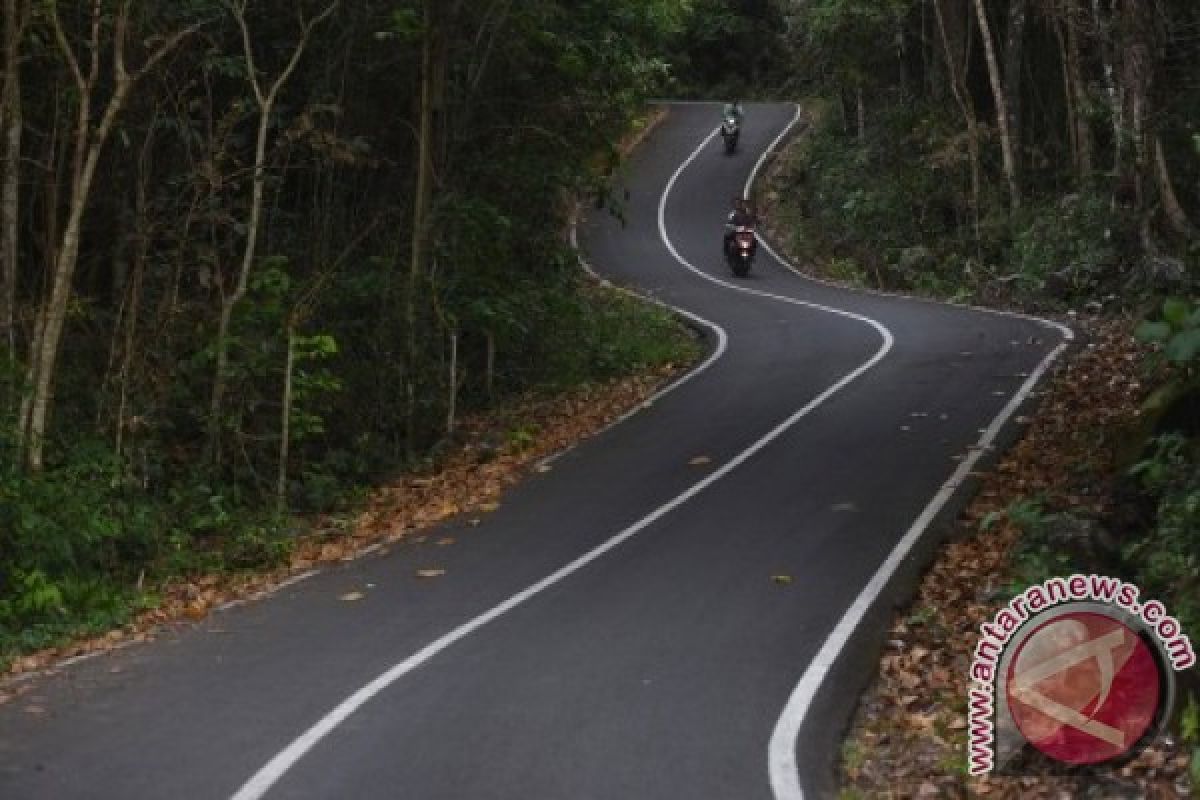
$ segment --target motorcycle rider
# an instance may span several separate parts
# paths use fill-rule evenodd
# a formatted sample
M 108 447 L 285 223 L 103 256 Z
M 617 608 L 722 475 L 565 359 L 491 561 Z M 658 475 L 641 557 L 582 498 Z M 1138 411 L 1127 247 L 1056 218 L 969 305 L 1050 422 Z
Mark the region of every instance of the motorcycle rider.
M 724 243 L 724 252 L 728 256 L 737 227 L 757 228 L 758 218 L 744 197 L 736 196 L 732 199 L 733 208 L 729 214 L 725 228 Z
M 732 102 L 725 105 L 723 113 L 724 118 L 734 117 L 740 127 L 744 117 L 744 111 L 739 99 L 735 98 Z

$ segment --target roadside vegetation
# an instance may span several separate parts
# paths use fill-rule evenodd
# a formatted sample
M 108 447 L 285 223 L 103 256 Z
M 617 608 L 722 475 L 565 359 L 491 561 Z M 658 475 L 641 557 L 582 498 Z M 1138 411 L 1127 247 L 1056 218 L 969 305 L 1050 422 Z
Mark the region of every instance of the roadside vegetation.
M 775 165 L 762 195 L 773 236 L 816 274 L 845 284 L 1046 314 L 1073 324 L 1084 340 L 1071 374 L 1077 386 L 1058 383 L 1041 415 L 1075 414 L 1073 434 L 1032 434 L 1049 450 L 1044 459 L 1017 460 L 1025 473 L 977 501 L 967 519 L 968 551 L 945 551 L 922 589 L 931 607 L 974 582 L 975 597 L 955 596 L 933 615 L 943 640 L 956 631 L 973 641 L 980 618 L 953 606 L 965 601 L 989 608 L 1036 580 L 1077 571 L 1117 574 L 1165 602 L 1195 640 L 1200 634 L 1200 242 L 1200 88 L 1192 78 L 1200 68 L 1200 8 L 1184 1 L 1087 3 L 1076 0 L 808 0 L 780 5 L 789 13 L 785 49 L 792 62 L 787 92 L 806 97 L 807 127 Z M 902 795 L 963 791 L 962 730 L 901 702 L 914 692 L 913 676 L 929 672 L 939 634 L 901 619 L 894 632 L 907 646 L 885 657 L 879 680 L 865 699 L 843 763 L 848 795 L 886 789 Z M 1175 751 L 1153 753 L 1121 791 L 1174 791 L 1176 777 L 1188 773 Z M 1174 729 L 1197 772 L 1200 759 L 1194 709 L 1200 686 L 1184 674 L 1185 712 Z M 1026 785 L 1020 793 L 1083 790 L 1087 782 Z M 892 705 L 907 720 L 892 731 L 883 720 Z M 947 683 L 949 705 L 965 688 L 953 679 Z M 1001 554 L 994 565 L 980 554 L 990 546 Z M 1004 793 L 1016 788 L 996 782 L 989 791 Z
M 656 382 L 697 355 L 697 342 L 673 317 L 592 285 L 562 237 L 576 200 L 621 214 L 609 180 L 621 161 L 620 144 L 654 96 L 807 98 L 808 129 L 776 163 L 763 198 L 775 236 L 819 274 L 850 284 L 1072 317 L 1089 342 L 1055 386 L 1051 417 L 1006 464 L 894 635 L 924 644 L 885 656 L 881 685 L 863 706 L 908 715 L 881 739 L 868 718 L 846 748 L 846 773 L 857 786 L 962 791 L 961 729 L 903 701 L 928 677 L 950 716 L 962 712 L 953 647 L 1008 590 L 1068 568 L 1116 572 L 1162 599 L 1200 639 L 1200 83 L 1200 7 L 1190 0 L 485 0 L 189 0 L 178 2 L 0 0 L 0 671 L 30 651 L 146 618 L 203 615 L 237 582 L 340 558 L 385 527 L 400 532 L 462 510 L 485 509 L 519 468 L 647 396 Z M 1200 747 L 1197 699 L 1175 729 L 1187 748 Z M 425 491 L 439 468 L 459 487 L 453 503 Z M 389 482 L 402 487 L 403 502 L 372 489 Z
M 75 637 L 110 630 L 166 605 L 202 613 L 221 588 L 307 560 L 312 535 L 328 550 L 331 513 L 354 518 L 376 486 L 434 470 L 476 438 L 528 445 L 540 421 L 514 422 L 505 408 L 534 413 L 556 397 L 632 403 L 650 389 L 637 376 L 660 379 L 697 355 L 696 338 L 674 318 L 591 284 L 562 236 L 576 199 L 621 213 L 608 187 L 624 136 L 644 117 L 646 97 L 671 92 L 692 59 L 706 59 L 704 42 L 670 64 L 689 29 L 738 24 L 738 14 L 676 0 L 443 2 L 439 0 L 194 0 L 173 3 L 4 1 L 0 36 L 0 499 L 0 671 L 22 654 Z M 476 430 L 482 419 L 505 427 L 491 436 Z

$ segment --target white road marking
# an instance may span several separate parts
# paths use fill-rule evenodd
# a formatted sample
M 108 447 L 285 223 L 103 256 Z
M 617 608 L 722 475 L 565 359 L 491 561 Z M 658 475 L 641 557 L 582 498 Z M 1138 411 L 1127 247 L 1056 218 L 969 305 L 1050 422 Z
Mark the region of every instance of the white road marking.
M 922 512 L 842 617 L 803 674 L 790 696 L 772 734 L 768 750 L 768 761 L 771 784 L 776 800 L 804 800 L 796 757 L 797 738 L 813 700 L 838 657 L 905 558 L 938 514 L 953 496 L 986 450 L 980 447 L 972 450 Z M 1053 350 L 994 420 L 979 444 L 988 447 L 1049 367 L 1068 346 L 1064 341 Z
M 352 714 L 394 683 L 456 643 L 582 569 L 681 506 L 736 469 L 882 359 L 890 349 L 893 341 L 889 332 L 879 324 L 855 314 L 729 284 L 699 271 L 679 256 L 661 224 L 666 199 L 679 176 L 718 131 L 714 130 L 676 173 L 664 191 L 659 211 L 660 231 L 669 250 L 681 264 L 707 279 L 730 288 L 863 321 L 876 327 L 884 338 L 884 346 L 873 358 L 827 389 L 732 459 L 673 499 L 648 514 L 610 539 L 541 580 L 480 615 L 452 630 L 386 671 L 348 697 L 269 761 L 234 794 L 232 800 L 259 800 L 306 754 Z M 722 345 L 727 339 L 719 327 L 688 312 L 688 316 L 713 327 Z M 711 356 L 705 368 L 716 360 Z
M 777 253 L 761 235 L 755 238 L 777 262 L 804 280 L 821 285 L 858 293 L 884 297 L 921 304 L 959 308 L 990 315 L 1003 316 L 1031 321 L 1056 330 L 1068 341 L 1074 341 L 1075 335 L 1071 328 L 1055 321 L 1017 312 L 984 307 L 963 303 L 922 297 L 863 287 L 854 287 L 815 277 L 803 272 Z M 764 152 L 753 169 L 744 187 L 743 196 L 749 199 L 763 167 L 782 142 L 802 119 L 802 108 L 797 104 L 794 118 Z M 964 358 L 972 354 L 963 352 Z
M 601 435 L 655 404 L 704 372 L 719 360 L 727 350 L 728 338 L 726 331 L 718 325 L 697 315 L 654 298 L 617 285 L 599 275 L 585 258 L 578 244 L 577 220 L 573 220 L 570 229 L 570 242 L 579 259 L 580 266 L 600 285 L 636 298 L 641 301 L 653 303 L 702 327 L 708 328 L 715 334 L 717 341 L 713 351 L 705 361 L 652 395 L 637 406 L 622 414 L 593 434 L 591 439 Z M 540 460 L 537 465 L 541 467 L 549 466 L 566 454 L 577 448 L 579 444 L 572 444 Z
M 1000 431 L 1024 401 L 1030 396 L 1044 374 L 1067 348 L 1075 336 L 1071 329 L 1056 322 L 1018 313 L 910 297 L 876 290 L 861 289 L 865 293 L 917 302 L 960 307 L 977 312 L 1030 320 L 1060 331 L 1064 341 L 1048 354 L 993 421 L 944 485 L 920 514 L 829 635 L 793 690 L 773 731 L 768 748 L 768 766 L 771 785 L 776 800 L 803 800 L 805 796 L 801 785 L 796 753 L 798 735 L 813 700 L 838 657 L 903 561 L 933 521 L 968 477 L 983 454 L 991 450 Z M 798 105 L 793 120 L 763 154 L 746 183 L 743 196 L 749 197 L 760 172 L 770 155 L 801 119 L 802 111 Z M 844 288 L 805 274 L 775 252 L 760 236 L 759 241 L 776 261 L 805 280 L 837 288 Z
M 700 277 L 727 288 L 860 321 L 875 328 L 883 338 L 883 347 L 868 361 L 852 371 L 717 470 L 605 542 L 536 583 L 440 637 L 359 689 L 276 755 L 240 788 L 231 800 L 260 800 L 299 760 L 346 719 L 389 686 L 458 642 L 592 563 L 681 506 L 736 469 L 829 399 L 885 358 L 895 341 L 883 324 L 862 315 L 732 284 L 702 272 L 681 257 L 665 230 L 665 203 L 677 180 L 716 134 L 715 129 L 672 177 L 659 203 L 659 234 L 676 260 Z M 795 791 L 777 784 L 776 743 L 785 720 L 794 720 L 796 733 L 812 698 L 836 656 L 882 588 L 882 584 L 868 598 L 868 594 L 877 581 L 885 584 L 895 570 L 895 565 L 883 573 L 894 560 L 897 565 L 927 524 L 922 515 L 834 630 L 796 688 L 771 741 L 771 783 L 779 800 L 797 800 L 803 797 L 795 767 L 795 735 L 791 735 L 778 766 L 795 785 Z M 989 430 L 997 431 L 1023 398 L 1019 393 Z M 1026 384 L 1023 395 L 1037 382 L 1052 358 L 1043 363 Z M 938 509 L 947 501 L 954 488 L 946 486 L 934 500 Z M 688 314 L 716 330 L 721 342 L 726 341 L 719 326 Z M 963 466 L 974 463 L 983 451 L 977 451 Z M 713 356 L 702 367 L 706 368 L 717 360 Z M 848 626 L 839 644 L 839 631 Z M 851 615 L 865 602 L 855 618 Z M 1052 356 L 1066 347 L 1061 344 Z

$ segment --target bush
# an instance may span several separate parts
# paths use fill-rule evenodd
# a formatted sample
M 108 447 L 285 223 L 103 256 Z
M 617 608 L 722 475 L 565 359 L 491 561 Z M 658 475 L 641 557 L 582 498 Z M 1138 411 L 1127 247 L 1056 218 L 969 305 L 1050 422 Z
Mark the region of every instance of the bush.
M 542 353 L 530 363 L 537 365 L 536 372 L 528 376 L 532 383 L 552 388 L 563 388 L 594 380 L 607 380 L 627 376 L 672 363 L 681 364 L 691 361 L 699 351 L 696 341 L 672 314 L 623 293 L 579 284 L 582 279 L 574 279 L 563 290 L 546 294 L 541 306 L 547 316 L 538 327 L 539 331 L 555 330 L 555 334 L 537 343 Z M 564 348 L 564 342 L 574 343 Z
M 1200 631 L 1200 460 L 1196 456 L 1196 445 L 1180 434 L 1167 434 L 1156 439 L 1153 454 L 1134 467 L 1133 473 L 1140 479 L 1144 488 L 1158 498 L 1156 521 L 1153 529 L 1138 537 L 1127 546 L 1124 555 L 1146 590 L 1167 602 L 1183 623 L 1185 630 Z
M 780 193 L 785 199 L 784 218 L 795 227 L 794 241 L 809 259 L 857 264 L 854 274 L 886 288 L 912 289 L 938 295 L 956 295 L 970 276 L 969 264 L 981 255 L 973 240 L 973 223 L 964 148 L 957 121 L 943 112 L 914 102 L 880 107 L 872 117 L 864 143 L 842 129 L 840 123 L 826 113 L 799 147 L 781 177 Z
M 1093 193 L 1082 193 L 1029 205 L 1007 223 L 1012 235 L 1006 261 L 1019 277 L 1019 287 L 1032 296 L 1047 290 L 1059 300 L 1069 300 L 1092 296 L 1110 283 L 1129 256 L 1129 243 L 1132 233 L 1125 218 L 1115 213 L 1108 199 Z
M 123 480 L 123 468 L 102 444 L 78 444 L 42 473 L 30 474 L 6 466 L 0 470 L 0 665 L 19 652 L 50 645 L 65 637 L 102 631 L 122 624 L 155 601 L 153 592 L 169 579 L 205 572 L 255 569 L 278 563 L 287 553 L 288 541 L 277 521 L 228 500 L 221 492 L 198 482 L 157 497 Z

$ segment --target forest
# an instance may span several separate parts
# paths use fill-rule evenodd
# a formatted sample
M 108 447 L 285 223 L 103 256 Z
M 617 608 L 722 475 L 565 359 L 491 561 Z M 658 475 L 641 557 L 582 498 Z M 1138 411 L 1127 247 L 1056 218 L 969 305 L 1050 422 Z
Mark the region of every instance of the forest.
M 1142 564 L 1147 582 L 1200 624 L 1200 438 L 1200 304 L 1200 7 L 1190 0 L 186 0 L 3 0 L 0 153 L 0 662 L 76 633 L 103 631 L 154 605 L 158 587 L 191 574 L 263 569 L 285 558 L 301 518 L 353 506 L 366 487 L 428 464 L 453 441 L 458 419 L 532 391 L 549 392 L 686 361 L 692 338 L 672 316 L 594 287 L 563 236 L 577 202 L 623 214 L 610 178 L 621 169 L 620 144 L 657 97 L 801 101 L 808 125 L 779 167 L 771 227 L 822 274 L 853 284 L 1011 308 L 1137 318 L 1147 350 L 1148 420 L 1133 459 L 1156 556 Z
M 455 418 L 536 386 L 561 386 L 623 373 L 689 340 L 670 318 L 588 288 L 562 235 L 574 199 L 607 203 L 603 181 L 615 166 L 615 145 L 671 74 L 663 55 L 685 28 L 679 2 L 291 2 L 172 2 L 15 0 L 4 3 L 0 257 L 0 617 L 5 649 L 39 645 L 77 624 L 103 629 L 152 599 L 147 590 L 163 579 L 205 569 L 250 569 L 280 559 L 289 542 L 287 515 L 341 507 L 359 487 L 420 463 L 454 432 Z

